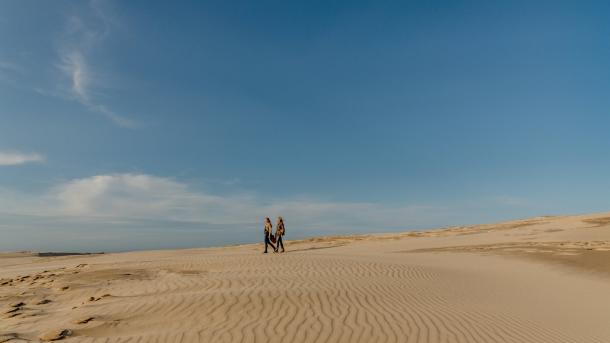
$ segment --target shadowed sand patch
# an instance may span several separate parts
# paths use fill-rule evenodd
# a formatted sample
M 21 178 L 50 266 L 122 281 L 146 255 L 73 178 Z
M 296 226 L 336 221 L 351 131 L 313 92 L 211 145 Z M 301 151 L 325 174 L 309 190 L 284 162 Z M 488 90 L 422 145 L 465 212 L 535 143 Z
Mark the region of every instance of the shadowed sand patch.
M 610 276 L 610 241 L 594 241 L 592 242 L 526 242 L 460 246 L 434 248 L 411 250 L 406 252 L 453 252 L 486 253 L 530 258 L 541 261 L 564 265 L 581 270 L 597 272 Z
M 600 226 L 610 225 L 610 217 L 596 217 L 598 218 L 593 218 L 583 219 L 583 222 L 591 224 L 594 224 L 599 227 Z
M 17 342 L 22 341 L 20 342 L 25 342 L 28 340 L 22 339 L 21 339 L 17 333 L 6 333 L 4 334 L 0 333 L 0 343 L 11 342 Z
M 75 324 L 86 324 L 94 320 L 95 318 L 96 317 L 88 316 L 80 319 L 77 319 L 72 322 Z
M 104 254 L 103 252 L 95 253 L 87 253 L 67 252 L 41 252 L 36 254 L 36 256 L 41 257 L 52 257 L 73 256 L 82 256 L 93 255 Z
M 120 268 L 111 268 L 113 269 L 90 270 L 80 272 L 77 274 L 71 273 L 67 273 L 58 278 L 60 281 L 76 284 L 84 284 L 89 285 L 92 283 L 113 281 L 116 280 L 137 280 L 148 279 L 153 277 L 154 272 L 144 269 Z
M 72 335 L 73 333 L 71 330 L 67 329 L 60 329 L 56 330 L 53 330 L 45 333 L 39 336 L 40 341 L 54 341 L 61 340 Z

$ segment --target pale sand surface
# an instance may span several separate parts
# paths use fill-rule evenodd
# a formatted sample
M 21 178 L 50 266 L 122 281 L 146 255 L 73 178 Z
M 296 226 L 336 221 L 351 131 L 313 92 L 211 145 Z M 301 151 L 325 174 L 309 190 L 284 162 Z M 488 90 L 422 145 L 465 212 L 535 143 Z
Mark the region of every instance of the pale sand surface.
M 521 342 L 610 342 L 610 213 L 584 216 L 542 217 L 506 223 L 453 228 L 425 232 L 348 237 L 331 237 L 286 243 L 289 253 L 262 255 L 261 244 L 222 248 L 135 252 L 98 255 L 41 257 L 26 253 L 0 254 L 0 342 L 38 341 L 39 337 L 77 342 Z

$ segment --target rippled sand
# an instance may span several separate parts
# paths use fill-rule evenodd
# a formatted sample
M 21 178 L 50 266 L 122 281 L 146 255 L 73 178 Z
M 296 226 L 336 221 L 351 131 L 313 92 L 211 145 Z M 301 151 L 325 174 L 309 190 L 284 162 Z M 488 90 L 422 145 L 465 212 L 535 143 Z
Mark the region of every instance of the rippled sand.
M 263 255 L 261 245 L 248 245 L 223 248 L 136 252 L 115 254 L 40 256 L 28 253 L 0 254 L 0 341 L 19 342 L 58 339 L 75 342 L 487 342 L 610 342 L 610 214 L 571 217 L 542 217 L 506 223 L 397 234 L 322 238 L 286 242 L 288 253 Z

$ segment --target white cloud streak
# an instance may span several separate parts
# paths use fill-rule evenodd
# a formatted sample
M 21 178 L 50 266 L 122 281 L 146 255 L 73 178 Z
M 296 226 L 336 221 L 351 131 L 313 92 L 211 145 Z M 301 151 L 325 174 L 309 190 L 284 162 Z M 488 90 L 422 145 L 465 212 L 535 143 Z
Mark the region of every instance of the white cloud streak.
M 76 51 L 63 55 L 62 60 L 61 69 L 71 78 L 72 84 L 72 90 L 81 101 L 88 101 L 88 93 L 87 89 L 89 84 L 89 77 L 84 59 L 81 53 Z
M 294 225 L 311 229 L 336 228 L 340 229 L 363 228 L 376 229 L 403 228 L 407 225 L 426 225 L 432 216 L 442 216 L 438 208 L 415 206 L 394 206 L 362 202 L 336 202 L 302 198 L 276 199 L 266 202 L 250 194 L 223 196 L 192 190 L 185 184 L 172 179 L 143 174 L 108 174 L 77 179 L 57 185 L 41 195 L 33 196 L 9 194 L 12 199 L 19 199 L 2 203 L 2 199 L 7 197 L 0 192 L 0 205 L 5 213 L 32 215 L 56 216 L 66 218 L 87 218 L 98 221 L 135 220 L 196 222 L 210 224 L 238 224 L 251 225 L 258 222 L 266 216 L 272 217 L 283 215 Z
M 135 128 L 139 126 L 135 121 L 117 113 L 95 100 L 92 94 L 92 88 L 99 83 L 94 74 L 87 59 L 87 54 L 109 35 L 111 21 L 109 15 L 103 11 L 98 1 L 91 1 L 89 8 L 97 20 L 99 27 L 94 27 L 95 21 L 88 21 L 88 27 L 81 18 L 73 16 L 68 19 L 64 39 L 59 50 L 59 62 L 58 67 L 69 82 L 69 92 L 73 98 L 90 111 L 102 115 L 118 126 L 125 128 Z
M 7 152 L 0 152 L 0 166 L 12 166 L 19 165 L 27 163 L 36 162 L 40 162 L 44 161 L 44 157 L 42 155 L 35 153 L 29 153 Z

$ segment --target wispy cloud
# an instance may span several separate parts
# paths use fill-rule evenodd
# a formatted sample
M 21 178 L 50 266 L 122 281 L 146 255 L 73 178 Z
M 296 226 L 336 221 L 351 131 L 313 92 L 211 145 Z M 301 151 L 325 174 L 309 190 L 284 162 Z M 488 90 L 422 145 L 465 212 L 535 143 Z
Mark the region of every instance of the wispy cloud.
M 31 153 L 27 154 L 15 152 L 0 152 L 0 166 L 12 166 L 19 165 L 32 162 L 40 162 L 44 160 L 44 158 L 42 155 L 35 153 Z
M 226 196 L 193 190 L 186 184 L 167 178 L 144 174 L 106 174 L 77 179 L 59 184 L 40 196 L 16 196 L 12 192 L 11 199 L 21 199 L 2 204 L 2 194 L 0 194 L 0 205 L 5 213 L 37 215 L 49 215 L 67 218 L 89 218 L 106 221 L 129 220 L 192 222 L 221 225 L 226 224 L 253 225 L 263 217 L 282 215 L 290 219 L 292 224 L 311 229 L 350 229 L 367 228 L 373 230 L 428 225 L 430 218 L 443 216 L 442 209 L 423 206 L 399 205 L 398 206 L 363 202 L 338 202 L 307 198 L 274 199 L 270 201 L 252 194 L 243 194 Z
M 92 98 L 90 92 L 92 81 L 92 75 L 89 67 L 82 52 L 77 50 L 61 53 L 61 62 L 58 67 L 67 77 L 70 81 L 70 90 L 74 98 L 89 110 L 104 116 L 120 127 L 129 128 L 135 128 L 138 126 L 136 122 L 111 110 L 105 105 L 95 102 Z
M 17 191 L 0 187 L 0 232 L 4 234 L 0 244 L 0 250 L 31 249 L 61 250 L 74 247 L 84 251 L 99 250 L 127 250 L 139 248 L 183 247 L 216 244 L 230 244 L 253 241 L 259 237 L 262 218 L 283 215 L 288 224 L 291 238 L 319 235 L 382 232 L 498 221 L 498 216 L 508 218 L 508 211 L 514 206 L 504 206 L 500 214 L 481 204 L 462 205 L 464 204 L 424 206 L 411 204 L 396 204 L 365 202 L 333 201 L 312 197 L 296 197 L 276 198 L 249 193 L 226 195 L 208 192 L 174 179 L 145 174 L 119 174 L 98 175 L 65 181 L 36 194 Z M 530 216 L 540 212 L 511 212 L 512 217 Z
M 121 24 L 108 1 L 92 0 L 83 4 L 79 3 L 72 6 L 77 12 L 66 16 L 64 26 L 57 38 L 55 45 L 55 51 L 57 58 L 50 67 L 54 69 L 54 78 L 48 85 L 40 84 L 42 77 L 32 85 L 28 74 L 34 75 L 40 72 L 37 65 L 26 63 L 21 66 L 15 56 L 9 61 L 3 55 L 0 61 L 0 81 L 15 88 L 32 90 L 45 96 L 55 97 L 79 103 L 86 111 L 100 115 L 121 128 L 136 128 L 141 126 L 139 122 L 115 110 L 105 94 L 108 89 L 117 89 L 116 85 L 108 81 L 111 77 L 98 65 L 97 52 L 104 47 L 105 42 Z
M 190 190 L 187 185 L 171 179 L 142 174 L 116 174 L 112 175 L 101 175 L 75 180 L 59 186 L 54 191 L 63 215 L 74 216 L 123 217 L 155 218 L 182 221 L 193 221 L 217 224 L 250 223 L 263 217 L 281 214 L 290 217 L 292 221 L 317 227 L 326 225 L 341 226 L 358 225 L 392 227 L 413 223 L 416 216 L 432 209 L 420 206 L 392 206 L 370 203 L 322 201 L 315 199 L 275 199 L 270 202 L 264 202 L 257 197 L 249 194 L 223 196 Z
M 92 69 L 88 58 L 110 33 L 111 26 L 114 22 L 111 18 L 110 14 L 106 13 L 98 1 L 90 1 L 88 8 L 93 19 L 85 22 L 78 16 L 72 16 L 67 19 L 65 32 L 58 51 L 59 58 L 58 69 L 62 72 L 69 84 L 68 91 L 71 97 L 90 111 L 102 115 L 120 127 L 127 128 L 135 128 L 139 126 L 137 122 L 112 110 L 106 105 L 99 102 L 93 94 L 99 94 L 99 89 L 92 90 L 100 83 Z
M 62 61 L 61 62 L 60 67 L 63 72 L 70 77 L 72 83 L 71 88 L 72 92 L 76 95 L 79 100 L 85 102 L 89 101 L 88 91 L 89 81 L 89 76 L 86 63 L 81 53 L 77 51 L 72 51 L 61 56 Z

